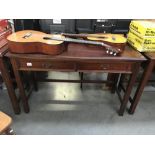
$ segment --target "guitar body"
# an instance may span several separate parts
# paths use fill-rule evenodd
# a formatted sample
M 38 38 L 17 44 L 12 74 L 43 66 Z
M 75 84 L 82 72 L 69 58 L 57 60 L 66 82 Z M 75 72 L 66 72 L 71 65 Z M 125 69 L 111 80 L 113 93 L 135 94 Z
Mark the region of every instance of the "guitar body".
M 51 36 L 51 35 L 43 33 L 43 32 L 36 31 L 30 30 L 26 30 L 22 31 L 19 31 L 10 35 L 7 39 L 8 39 L 8 44 L 11 52 L 14 53 L 37 53 L 53 55 L 57 55 L 61 53 L 65 50 L 65 43 L 62 41 L 48 40 L 42 39 L 45 37 Z M 26 37 L 24 38 L 25 35 L 30 33 L 32 35 L 28 37 Z
M 104 43 L 109 45 L 115 48 L 117 48 L 121 50 L 120 52 L 121 52 L 125 49 L 126 43 L 126 38 L 119 34 L 100 34 L 100 37 L 93 37 L 93 33 L 92 35 L 87 37 L 88 40 L 99 41 L 104 42 Z M 101 36 L 106 37 L 102 39 Z M 111 38 L 115 38 L 114 40 Z

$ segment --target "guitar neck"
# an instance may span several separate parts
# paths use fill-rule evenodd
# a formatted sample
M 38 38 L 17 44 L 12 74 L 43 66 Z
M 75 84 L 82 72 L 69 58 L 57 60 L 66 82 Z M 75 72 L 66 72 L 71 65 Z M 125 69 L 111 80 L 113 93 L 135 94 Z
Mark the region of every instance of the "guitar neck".
M 65 33 L 60 34 L 67 37 L 72 37 L 79 38 L 77 37 L 82 38 L 86 38 L 90 35 L 88 34 L 75 34 Z
M 94 37 L 100 38 L 105 39 L 103 38 L 107 38 L 107 37 L 100 34 L 74 34 L 66 33 L 62 33 L 60 34 L 66 37 L 80 38 Z
M 112 47 L 102 42 L 95 41 L 91 41 L 79 39 L 67 38 L 66 38 L 53 37 L 50 39 L 61 41 L 69 42 L 80 43 L 87 44 L 96 45 L 103 46 L 107 48 L 111 48 Z

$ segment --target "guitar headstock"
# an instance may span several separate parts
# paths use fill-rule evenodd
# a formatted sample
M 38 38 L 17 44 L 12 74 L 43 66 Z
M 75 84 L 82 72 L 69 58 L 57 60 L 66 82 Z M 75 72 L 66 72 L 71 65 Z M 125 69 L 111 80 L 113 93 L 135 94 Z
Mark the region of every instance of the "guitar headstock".
M 113 47 L 109 47 L 107 48 L 106 49 L 106 53 L 112 56 L 116 56 L 122 51 L 120 49 L 112 48 Z

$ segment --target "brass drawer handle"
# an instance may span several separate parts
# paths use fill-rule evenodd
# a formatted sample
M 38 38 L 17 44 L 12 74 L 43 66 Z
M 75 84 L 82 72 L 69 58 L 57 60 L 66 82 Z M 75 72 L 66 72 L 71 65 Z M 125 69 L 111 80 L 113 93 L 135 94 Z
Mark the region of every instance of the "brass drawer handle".
M 46 63 L 41 65 L 45 68 L 50 68 L 54 65 L 50 64 L 48 64 Z
M 107 64 L 103 64 L 99 66 L 101 67 L 101 69 L 105 70 L 109 68 L 109 65 Z

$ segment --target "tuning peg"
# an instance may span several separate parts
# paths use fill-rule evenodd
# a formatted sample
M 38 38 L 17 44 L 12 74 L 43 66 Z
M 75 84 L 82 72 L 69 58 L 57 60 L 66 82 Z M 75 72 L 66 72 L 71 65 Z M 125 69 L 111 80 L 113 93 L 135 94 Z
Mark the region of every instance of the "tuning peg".
M 106 53 L 109 54 L 109 50 L 107 50 Z
M 116 56 L 118 54 L 116 52 L 112 55 Z
M 110 55 L 113 55 L 113 53 L 114 52 L 110 51 Z

